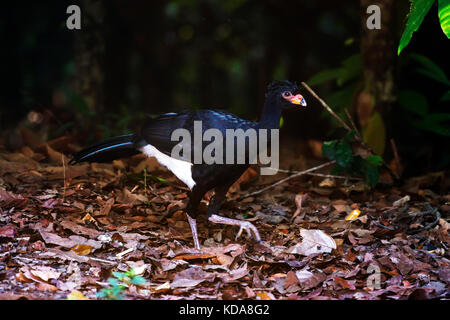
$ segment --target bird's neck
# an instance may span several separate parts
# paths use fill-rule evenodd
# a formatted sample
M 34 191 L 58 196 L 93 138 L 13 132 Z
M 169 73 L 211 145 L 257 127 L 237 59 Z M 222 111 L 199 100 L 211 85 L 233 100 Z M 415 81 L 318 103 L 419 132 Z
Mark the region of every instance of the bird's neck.
M 278 105 L 278 99 L 276 99 L 276 96 L 267 96 L 263 109 L 262 115 L 259 122 L 259 127 L 269 129 L 278 129 L 279 127 L 281 115 L 281 109 Z

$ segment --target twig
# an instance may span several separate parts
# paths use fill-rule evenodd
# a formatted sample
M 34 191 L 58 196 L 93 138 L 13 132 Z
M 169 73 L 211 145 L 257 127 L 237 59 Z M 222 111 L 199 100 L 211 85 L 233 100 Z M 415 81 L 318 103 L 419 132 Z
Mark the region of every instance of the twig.
M 341 179 L 360 180 L 364 180 L 361 178 L 355 177 L 351 177 L 336 175 L 319 173 L 311 172 L 307 173 L 306 174 L 306 175 L 322 177 L 327 178 Z M 265 168 L 268 169 L 277 170 L 278 172 L 292 174 L 299 173 L 300 171 L 291 170 L 279 169 L 268 167 Z
M 305 82 L 301 82 L 302 85 L 315 97 L 330 114 L 334 116 L 336 120 L 341 123 L 343 127 L 349 131 L 352 131 L 352 129 L 326 104 L 325 101 L 320 98 Z
M 300 83 L 314 96 L 331 115 L 337 119 L 348 132 L 351 132 L 352 130 L 328 105 L 304 82 Z M 368 151 L 372 154 L 376 155 L 372 148 L 363 141 L 362 137 L 354 124 L 352 120 L 351 120 L 353 127 L 356 132 L 355 139 Z M 399 181 L 400 179 L 396 173 L 392 171 L 392 170 L 386 163 L 383 158 L 382 160 L 383 166 L 396 181 Z M 347 110 L 347 117 L 351 118 L 348 112 Z
M 391 222 L 392 227 L 386 226 L 377 221 L 374 223 L 379 227 L 393 231 L 402 231 L 410 235 L 414 235 L 423 231 L 429 230 L 433 228 L 438 225 L 440 220 L 441 216 L 440 212 L 435 208 L 431 207 L 428 203 L 424 203 L 425 211 L 415 213 L 411 214 L 406 214 L 406 217 L 401 215 L 405 214 L 409 207 L 407 204 L 401 208 L 398 212 L 398 216 L 401 218 L 396 218 Z M 415 218 L 420 217 L 426 216 L 428 215 L 433 216 L 435 219 L 430 223 L 422 227 L 414 229 L 410 229 L 402 230 L 402 228 L 397 221 L 403 218 L 407 218 L 411 219 L 411 223 Z M 391 211 L 388 218 L 392 215 Z
M 318 170 L 322 168 L 333 164 L 337 161 L 333 160 L 320 165 L 294 174 L 278 181 L 264 188 L 254 192 L 241 196 L 241 198 L 245 198 L 259 194 L 265 192 L 265 191 L 283 183 L 289 180 L 299 176 L 307 174 L 310 172 Z
M 407 230 L 406 233 L 409 234 L 414 234 L 434 228 L 437 224 L 438 226 L 441 216 L 440 212 L 436 209 L 432 207 L 427 203 L 424 204 L 426 211 L 410 215 L 411 219 L 412 218 L 420 216 L 430 215 L 435 217 L 434 221 L 429 224 L 417 229 Z
M 145 195 L 147 195 L 147 171 L 145 167 L 144 169 L 144 187 Z
M 99 258 L 91 257 L 88 258 L 91 260 L 92 260 L 105 263 L 112 264 L 117 264 L 117 262 L 103 259 Z
M 66 173 L 65 164 L 64 155 L 61 153 L 62 162 L 63 166 L 63 175 L 64 179 L 63 186 L 63 202 L 65 202 L 66 185 Z
M 359 134 L 359 132 L 349 112 L 346 107 L 344 110 L 344 111 L 348 119 L 349 120 L 354 131 L 358 133 L 356 134 Z
M 354 180 L 358 181 L 362 181 L 364 179 L 356 177 L 351 177 L 335 175 L 328 174 L 314 173 L 308 173 L 308 175 L 322 177 L 326 178 L 343 179 Z
M 401 167 L 400 159 L 396 145 L 395 141 L 392 137 L 390 140 L 391 146 L 394 156 L 395 162 L 397 167 L 397 171 L 400 172 L 401 172 L 400 165 Z

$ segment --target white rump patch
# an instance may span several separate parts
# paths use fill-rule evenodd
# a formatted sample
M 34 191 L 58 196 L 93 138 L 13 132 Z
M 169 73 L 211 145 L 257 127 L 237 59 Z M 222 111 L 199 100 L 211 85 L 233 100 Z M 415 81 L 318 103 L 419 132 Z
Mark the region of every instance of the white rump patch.
M 173 158 L 163 153 L 158 150 L 152 145 L 148 144 L 139 150 L 149 157 L 154 157 L 160 164 L 164 166 L 169 170 L 182 181 L 192 190 L 196 183 L 192 178 L 192 163 L 185 161 Z

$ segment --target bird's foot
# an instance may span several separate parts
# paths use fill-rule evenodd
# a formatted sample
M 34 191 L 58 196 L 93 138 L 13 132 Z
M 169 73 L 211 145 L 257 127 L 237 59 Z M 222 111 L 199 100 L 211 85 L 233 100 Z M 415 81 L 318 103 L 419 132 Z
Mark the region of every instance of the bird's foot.
M 262 242 L 258 231 L 256 227 L 251 223 L 247 221 L 243 221 L 235 219 L 232 219 L 220 216 L 213 214 L 208 219 L 210 222 L 223 224 L 230 225 L 236 225 L 240 227 L 240 228 L 235 238 L 236 240 L 241 236 L 243 231 L 246 231 L 250 239 L 254 236 L 256 240 L 260 243 Z
M 237 234 L 236 235 L 235 240 L 237 240 L 241 235 L 244 230 L 246 231 L 249 238 L 252 238 L 252 232 L 258 242 L 261 242 L 261 239 L 258 231 L 256 227 L 251 223 L 247 221 L 240 221 L 240 228 Z

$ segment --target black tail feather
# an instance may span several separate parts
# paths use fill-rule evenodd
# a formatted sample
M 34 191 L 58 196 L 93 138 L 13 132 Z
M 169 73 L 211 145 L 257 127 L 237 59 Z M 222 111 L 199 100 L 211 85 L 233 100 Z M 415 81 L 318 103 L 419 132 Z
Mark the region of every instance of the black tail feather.
M 139 137 L 133 134 L 129 134 L 108 139 L 102 142 L 84 149 L 75 154 L 69 164 L 75 164 L 81 162 L 110 162 L 113 160 L 131 156 L 139 153 L 138 149 L 141 145 Z

